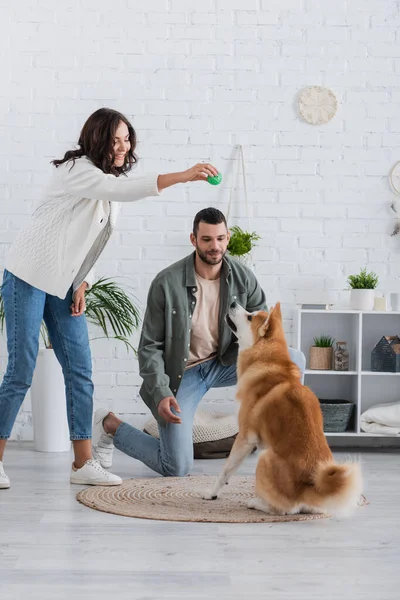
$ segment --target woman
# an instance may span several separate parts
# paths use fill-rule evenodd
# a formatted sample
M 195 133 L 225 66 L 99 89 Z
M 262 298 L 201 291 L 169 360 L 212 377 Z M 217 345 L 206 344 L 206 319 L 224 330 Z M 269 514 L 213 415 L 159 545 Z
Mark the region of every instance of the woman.
M 53 161 L 54 171 L 43 201 L 34 213 L 29 224 L 19 235 L 7 254 L 2 288 L 7 332 L 8 365 L 0 390 L 0 488 L 10 488 L 10 481 L 5 472 L 2 462 L 4 450 L 19 409 L 30 386 L 37 356 L 41 321 L 45 321 L 56 356 L 62 367 L 65 383 L 69 429 L 74 451 L 74 459 L 70 479 L 71 483 L 98 485 L 119 485 L 122 479 L 104 470 L 93 458 L 91 448 L 93 386 L 91 368 L 91 358 L 85 314 L 85 292 L 91 285 L 93 267 L 110 237 L 115 225 L 119 202 L 130 202 L 151 196 L 158 196 L 162 190 L 175 184 L 201 180 L 217 174 L 217 170 L 210 164 L 199 164 L 183 172 L 159 175 L 153 174 L 132 178 L 127 176 L 136 162 L 136 133 L 127 119 L 117 111 L 101 108 L 91 115 L 82 128 L 77 150 L 68 151 L 62 159 Z

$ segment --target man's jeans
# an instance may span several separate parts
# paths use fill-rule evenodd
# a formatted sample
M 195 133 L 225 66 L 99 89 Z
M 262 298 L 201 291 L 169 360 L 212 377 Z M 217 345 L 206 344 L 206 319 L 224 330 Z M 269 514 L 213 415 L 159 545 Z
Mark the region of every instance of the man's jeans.
M 201 400 L 208 390 L 215 388 L 233 386 L 237 383 L 236 364 L 228 367 L 223 366 L 216 360 L 210 360 L 187 370 L 184 375 L 176 397 L 181 409 L 179 415 L 182 421 L 181 425 L 168 423 L 165 427 L 159 427 L 160 439 L 155 438 L 137 429 L 126 423 L 122 423 L 118 428 L 114 437 L 114 444 L 118 449 L 132 457 L 139 460 L 156 472 L 164 476 L 184 476 L 189 473 L 193 465 L 193 449 L 192 432 L 194 415 Z M 290 349 L 291 360 L 296 363 L 304 376 L 305 365 L 306 361 L 303 353 L 297 350 Z
M 91 439 L 92 429 L 92 401 L 93 393 L 91 356 L 85 315 L 75 317 L 71 316 L 72 290 L 69 291 L 65 299 L 50 295 L 32 286 L 5 270 L 2 288 L 7 332 L 8 366 L 0 390 L 0 439 L 8 439 L 20 407 L 31 384 L 39 346 L 40 327 L 43 318 L 46 324 L 54 351 L 63 371 L 66 394 L 68 420 L 71 440 Z

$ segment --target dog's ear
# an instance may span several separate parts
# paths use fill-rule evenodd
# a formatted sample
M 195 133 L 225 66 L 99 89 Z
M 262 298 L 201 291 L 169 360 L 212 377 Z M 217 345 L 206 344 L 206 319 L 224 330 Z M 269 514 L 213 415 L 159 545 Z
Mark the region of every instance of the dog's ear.
M 280 321 L 282 318 L 280 304 L 280 302 L 277 302 L 275 306 L 271 308 L 265 321 L 260 328 L 259 327 L 258 333 L 260 337 L 264 337 L 266 334 L 271 324 L 273 319 L 278 318 Z
M 260 337 L 264 337 L 265 336 L 269 326 L 270 321 L 274 311 L 274 308 L 270 309 L 270 310 L 266 319 L 259 329 L 258 328 L 258 333 Z
M 275 318 L 282 319 L 281 307 L 280 302 L 277 302 L 273 309 L 274 314 Z
M 258 333 L 260 337 L 264 337 L 266 334 L 268 328 L 268 324 L 270 319 L 270 315 L 269 314 L 267 318 L 265 321 L 262 325 L 258 330 Z

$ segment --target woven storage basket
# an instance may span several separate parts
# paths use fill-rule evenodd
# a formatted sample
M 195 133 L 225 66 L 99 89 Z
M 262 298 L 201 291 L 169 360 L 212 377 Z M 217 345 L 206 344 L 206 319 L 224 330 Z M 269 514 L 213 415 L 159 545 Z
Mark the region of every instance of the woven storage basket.
M 332 347 L 322 347 L 310 346 L 310 363 L 309 368 L 313 370 L 332 370 L 333 358 L 333 351 Z
M 354 409 L 354 403 L 340 399 L 319 399 L 324 423 L 324 432 L 335 433 L 345 432 L 349 425 Z

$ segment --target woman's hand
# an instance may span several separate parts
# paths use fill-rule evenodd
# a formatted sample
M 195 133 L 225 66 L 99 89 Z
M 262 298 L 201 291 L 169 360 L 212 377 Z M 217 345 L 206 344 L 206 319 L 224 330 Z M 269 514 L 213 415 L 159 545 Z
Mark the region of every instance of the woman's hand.
M 185 183 L 191 181 L 195 181 L 206 180 L 208 176 L 212 177 L 218 175 L 218 171 L 213 165 L 206 163 L 200 163 L 181 173 L 182 177 L 182 182 Z
M 159 175 L 157 181 L 157 185 L 160 192 L 164 189 L 179 183 L 186 183 L 192 181 L 207 181 L 208 176 L 212 177 L 218 175 L 218 170 L 210 164 L 206 163 L 200 163 L 185 171 L 174 173 Z
M 72 316 L 76 317 L 81 316 L 84 312 L 86 307 L 85 296 L 85 292 L 88 286 L 87 282 L 83 282 L 73 295 L 73 301 L 71 305 L 71 312 Z

